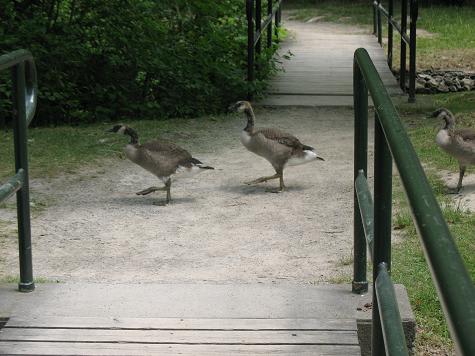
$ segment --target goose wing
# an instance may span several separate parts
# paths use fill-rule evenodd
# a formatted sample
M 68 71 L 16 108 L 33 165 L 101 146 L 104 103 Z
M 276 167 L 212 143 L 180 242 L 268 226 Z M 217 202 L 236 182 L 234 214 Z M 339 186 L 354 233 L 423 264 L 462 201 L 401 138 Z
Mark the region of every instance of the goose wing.
M 298 138 L 290 134 L 277 129 L 271 128 L 264 128 L 257 131 L 256 133 L 260 133 L 267 139 L 288 147 L 292 149 L 303 149 L 304 145 L 300 142 Z
M 463 141 L 468 142 L 466 143 L 471 143 L 475 145 L 475 130 L 466 128 L 468 129 L 461 129 L 455 130 L 455 135 L 461 137 Z
M 192 157 L 190 153 L 184 149 L 171 142 L 154 140 L 141 145 L 141 150 L 147 162 L 153 166 L 155 171 L 154 173 L 160 176 L 167 176 L 174 173 L 176 170 L 178 165 L 182 162 L 190 160 Z

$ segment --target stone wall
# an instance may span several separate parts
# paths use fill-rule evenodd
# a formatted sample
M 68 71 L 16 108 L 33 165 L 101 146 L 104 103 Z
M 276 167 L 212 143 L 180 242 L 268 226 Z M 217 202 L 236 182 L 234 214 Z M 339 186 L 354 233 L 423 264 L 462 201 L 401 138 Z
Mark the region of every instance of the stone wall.
M 475 90 L 475 73 L 466 73 L 462 71 L 441 71 L 427 70 L 417 74 L 416 81 L 416 93 L 425 94 L 443 93 Z

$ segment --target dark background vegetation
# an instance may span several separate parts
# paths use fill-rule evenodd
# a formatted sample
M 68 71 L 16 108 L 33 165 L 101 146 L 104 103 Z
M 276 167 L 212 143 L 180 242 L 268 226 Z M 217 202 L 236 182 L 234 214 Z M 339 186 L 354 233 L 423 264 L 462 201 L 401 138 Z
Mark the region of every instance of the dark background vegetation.
M 33 125 L 43 125 L 67 123 L 75 124 L 114 119 L 143 118 L 160 119 L 170 117 L 194 116 L 221 111 L 233 101 L 247 94 L 246 71 L 246 33 L 245 2 L 241 0 L 171 0 L 167 1 L 145 0 L 0 0 L 0 55 L 20 48 L 31 50 L 37 63 L 39 87 L 39 106 Z M 0 73 L 0 123 L 8 122 L 11 111 L 9 73 Z M 258 82 L 250 89 L 258 91 L 262 82 Z M 274 63 L 269 63 L 265 73 L 269 73 Z

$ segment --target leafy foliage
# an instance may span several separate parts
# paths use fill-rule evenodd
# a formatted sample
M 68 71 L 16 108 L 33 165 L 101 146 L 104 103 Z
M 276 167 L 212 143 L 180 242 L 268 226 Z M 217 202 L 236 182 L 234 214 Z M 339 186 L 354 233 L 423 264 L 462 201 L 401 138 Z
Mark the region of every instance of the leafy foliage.
M 232 101 L 245 95 L 247 91 L 246 74 L 246 23 L 244 2 L 240 0 L 224 0 L 220 1 L 200 0 L 189 1 L 183 0 L 158 1 L 148 0 L 0 0 L 0 31 L 3 53 L 20 48 L 29 49 L 36 58 L 40 88 L 38 113 L 34 123 L 43 124 L 90 122 L 119 117 L 147 117 L 154 118 L 195 115 L 220 111 Z M 9 85 L 2 75 L 0 85 L 0 95 L 9 99 Z M 0 102 L 0 116 L 5 116 L 10 109 L 8 99 Z M 267 74 L 276 66 L 272 61 L 263 61 Z M 262 82 L 258 82 L 254 90 L 262 89 Z

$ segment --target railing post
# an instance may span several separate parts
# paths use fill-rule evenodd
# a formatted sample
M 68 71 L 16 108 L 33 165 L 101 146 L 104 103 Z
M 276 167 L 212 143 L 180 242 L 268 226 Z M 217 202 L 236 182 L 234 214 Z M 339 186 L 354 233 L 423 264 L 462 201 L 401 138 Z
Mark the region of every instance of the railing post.
M 376 113 L 375 118 L 374 171 L 374 230 L 373 273 L 373 298 L 372 331 L 372 355 L 385 355 L 385 350 L 380 318 L 375 286 L 375 282 L 378 275 L 378 267 L 380 263 L 385 262 L 390 270 L 391 254 L 391 224 L 392 202 L 392 157 L 378 116 Z
M 392 25 L 394 10 L 394 0 L 389 0 L 388 13 L 388 65 L 390 69 L 392 69 L 393 57 L 393 25 Z
M 275 14 L 275 34 L 278 38 L 278 30 L 281 24 L 281 16 L 282 6 L 282 2 L 280 2 L 279 6 Z
M 261 0 L 254 0 L 256 1 L 255 24 L 255 30 L 259 37 L 256 44 L 256 53 L 258 58 L 260 58 L 261 50 L 261 44 L 262 32 L 261 34 L 262 28 L 261 29 L 262 23 L 262 7 Z
M 273 29 L 272 18 L 273 4 L 273 0 L 268 0 L 267 5 L 267 14 L 268 18 L 270 15 L 270 22 L 267 28 L 267 48 L 270 48 L 272 45 L 272 35 Z
M 375 1 L 374 0 L 372 5 L 373 11 L 373 34 L 376 35 L 377 35 L 377 2 Z
M 13 77 L 13 89 L 15 107 L 14 114 L 14 134 L 15 156 L 15 165 L 17 173 L 20 169 L 24 169 L 24 179 L 22 188 L 17 193 L 17 214 L 19 238 L 19 249 L 20 277 L 19 290 L 23 292 L 30 292 L 34 290 L 35 286 L 33 280 L 31 238 L 30 215 L 29 188 L 27 142 L 27 121 L 25 95 L 26 91 L 25 62 L 22 62 L 13 67 L 12 71 Z
M 401 0 L 401 38 L 400 61 L 400 71 L 399 69 L 400 77 L 400 88 L 406 93 L 406 56 L 407 58 L 406 50 L 407 46 L 404 37 L 407 33 L 407 0 Z
M 355 60 L 354 64 L 353 87 L 355 126 L 354 147 L 354 182 L 360 170 L 364 171 L 365 176 L 367 176 L 367 142 L 368 138 L 367 134 L 368 128 L 368 91 L 360 69 Z M 366 265 L 367 263 L 367 253 L 366 240 L 362 221 L 358 206 L 356 190 L 354 187 L 354 263 L 352 287 L 352 293 L 361 294 L 367 292 L 368 288 Z
M 380 9 L 381 0 L 377 0 L 377 30 L 378 42 L 382 47 L 382 23 Z
M 254 49 L 254 27 L 253 16 L 254 0 L 246 0 L 246 11 L 248 30 L 247 58 L 247 70 L 248 92 L 248 99 L 252 101 L 252 85 L 254 81 L 254 56 L 255 58 Z
M 408 101 L 412 103 L 416 101 L 415 92 L 416 65 L 416 31 L 418 15 L 418 5 L 417 0 L 410 0 L 410 56 L 409 87 L 409 97 Z

